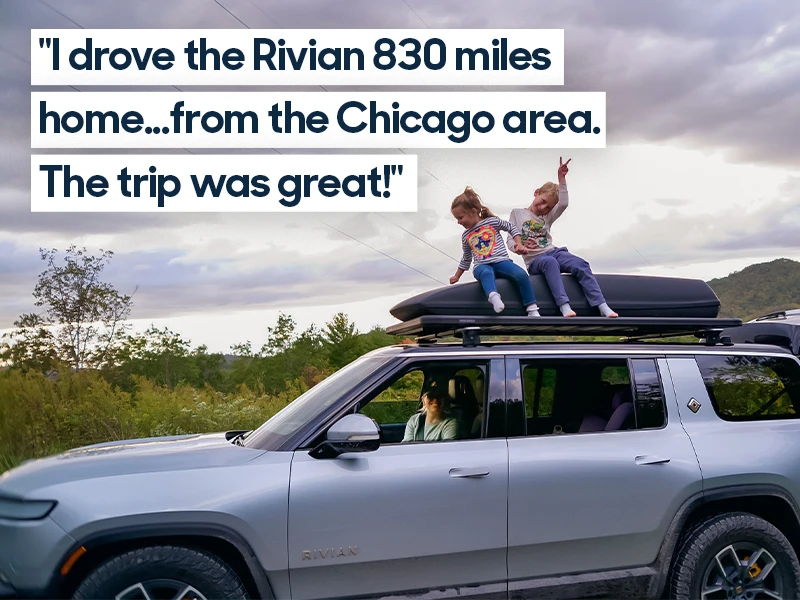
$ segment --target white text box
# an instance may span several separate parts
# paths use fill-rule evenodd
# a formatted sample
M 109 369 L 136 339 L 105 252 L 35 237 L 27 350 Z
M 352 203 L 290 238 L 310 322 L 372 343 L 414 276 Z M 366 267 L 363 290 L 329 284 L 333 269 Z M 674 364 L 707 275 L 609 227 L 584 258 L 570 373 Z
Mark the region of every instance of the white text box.
M 91 29 L 87 30 L 33 29 L 31 33 L 31 85 L 439 85 L 564 85 L 564 29 L 440 29 L 378 30 L 356 29 L 299 30 L 271 30 Z M 206 65 L 200 63 L 201 39 L 205 40 Z M 185 53 L 190 42 L 194 42 L 194 54 Z M 196 70 L 190 69 L 190 56 L 194 56 Z M 375 64 L 390 65 L 395 61 L 392 67 L 382 70 Z M 208 48 L 218 50 L 218 58 Z M 90 66 L 92 70 L 76 68 Z M 391 44 L 395 45 L 390 57 Z
M 189 93 L 167 92 L 32 92 L 31 97 L 32 148 L 468 148 L 604 148 L 606 139 L 606 105 L 604 92 L 457 92 L 444 93 L 422 92 L 207 92 Z
M 417 157 L 413 155 L 288 155 L 282 156 L 226 155 L 181 156 L 172 155 L 32 155 L 31 160 L 31 212 L 391 212 L 415 212 L 417 208 Z M 72 180 L 65 191 L 67 166 Z M 101 179 L 89 180 L 94 176 L 104 177 L 108 187 L 104 187 Z M 180 188 L 169 177 L 177 178 Z M 219 196 L 213 197 L 215 185 Z M 197 193 L 204 188 L 205 195 Z

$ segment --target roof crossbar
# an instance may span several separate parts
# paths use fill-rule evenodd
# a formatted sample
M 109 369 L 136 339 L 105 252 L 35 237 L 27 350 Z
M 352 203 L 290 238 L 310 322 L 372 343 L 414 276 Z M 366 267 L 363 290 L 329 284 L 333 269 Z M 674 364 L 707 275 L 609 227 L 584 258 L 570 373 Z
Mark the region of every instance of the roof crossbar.
M 725 343 L 725 339 L 720 339 L 719 331 L 724 328 L 740 327 L 742 323 L 741 319 L 713 318 L 637 317 L 621 317 L 612 319 L 604 317 L 511 317 L 497 316 L 493 317 L 460 315 L 427 315 L 387 327 L 387 334 L 415 336 L 422 341 L 432 341 L 440 337 L 462 337 L 465 345 L 473 346 L 480 343 L 480 336 L 486 335 L 505 336 L 618 336 L 632 338 L 670 337 L 691 335 L 700 338 L 706 338 L 707 343 Z

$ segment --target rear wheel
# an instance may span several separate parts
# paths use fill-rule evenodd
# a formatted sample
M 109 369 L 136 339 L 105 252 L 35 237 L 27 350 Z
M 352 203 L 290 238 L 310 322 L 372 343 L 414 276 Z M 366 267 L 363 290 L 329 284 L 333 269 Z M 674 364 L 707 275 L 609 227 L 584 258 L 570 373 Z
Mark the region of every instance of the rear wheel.
M 680 544 L 671 575 L 670 599 L 730 600 L 795 599 L 800 589 L 800 564 L 788 539 L 772 524 L 750 513 L 729 513 L 707 519 L 693 528 Z
M 205 551 L 173 546 L 159 546 L 133 550 L 113 558 L 100 565 L 80 584 L 73 597 L 80 600 L 99 599 L 132 600 L 188 600 L 239 599 L 246 598 L 246 591 L 240 579 L 230 567 L 216 556 Z

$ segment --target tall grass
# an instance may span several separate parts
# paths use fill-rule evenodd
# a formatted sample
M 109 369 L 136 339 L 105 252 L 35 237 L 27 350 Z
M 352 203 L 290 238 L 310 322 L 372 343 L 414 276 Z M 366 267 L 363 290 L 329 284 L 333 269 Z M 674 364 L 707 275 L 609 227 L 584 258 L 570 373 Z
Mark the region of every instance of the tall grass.
M 226 394 L 207 387 L 199 389 L 185 385 L 170 390 L 142 377 L 136 377 L 133 392 L 122 391 L 95 372 L 73 372 L 66 370 L 50 377 L 34 372 L 25 373 L 14 369 L 0 372 L 0 473 L 30 458 L 38 458 L 80 446 L 106 441 L 187 433 L 200 433 L 236 429 L 254 429 L 303 392 L 307 386 L 302 380 L 289 383 L 285 392 L 272 396 L 240 385 L 234 392 Z

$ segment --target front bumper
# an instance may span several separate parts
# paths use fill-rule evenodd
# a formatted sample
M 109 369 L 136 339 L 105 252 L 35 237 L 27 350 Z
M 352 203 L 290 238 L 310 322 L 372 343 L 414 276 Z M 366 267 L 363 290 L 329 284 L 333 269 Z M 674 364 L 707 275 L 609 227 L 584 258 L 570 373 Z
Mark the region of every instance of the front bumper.
M 18 597 L 33 598 L 40 597 L 45 598 L 54 596 L 53 586 L 58 585 L 59 569 L 64 558 L 76 541 L 70 536 L 49 517 L 43 519 L 27 521 L 0 519 L 0 571 L 6 580 L 0 583 L 0 598 Z

